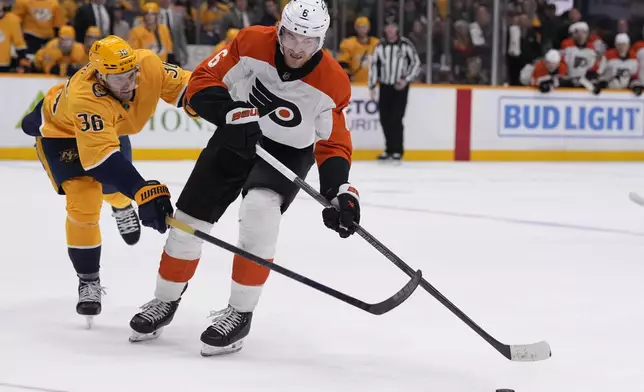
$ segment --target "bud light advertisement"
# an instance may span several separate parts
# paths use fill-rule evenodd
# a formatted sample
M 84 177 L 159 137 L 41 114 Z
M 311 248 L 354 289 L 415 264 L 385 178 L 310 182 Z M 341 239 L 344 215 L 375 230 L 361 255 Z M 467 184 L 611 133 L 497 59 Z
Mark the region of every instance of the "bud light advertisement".
M 606 97 L 579 98 L 575 97 L 499 97 L 499 126 L 498 133 L 500 137 L 557 138 L 614 139 L 623 139 L 644 138 L 644 100 L 635 98 L 631 99 L 613 99 Z

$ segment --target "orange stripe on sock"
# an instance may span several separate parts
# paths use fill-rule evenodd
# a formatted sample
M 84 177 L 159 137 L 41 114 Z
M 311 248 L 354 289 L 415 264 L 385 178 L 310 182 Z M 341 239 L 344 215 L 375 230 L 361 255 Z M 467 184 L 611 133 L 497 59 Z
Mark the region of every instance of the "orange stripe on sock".
M 159 269 L 159 273 L 162 278 L 168 281 L 177 282 L 188 282 L 193 276 L 196 270 L 199 260 L 200 259 L 188 260 L 180 259 L 170 256 L 164 251 L 162 255 Z
M 260 266 L 241 256 L 235 254 L 233 261 L 232 279 L 237 283 L 248 286 L 259 286 L 264 284 L 268 278 L 270 270 L 264 267 Z M 268 259 L 269 262 L 273 262 L 273 259 Z

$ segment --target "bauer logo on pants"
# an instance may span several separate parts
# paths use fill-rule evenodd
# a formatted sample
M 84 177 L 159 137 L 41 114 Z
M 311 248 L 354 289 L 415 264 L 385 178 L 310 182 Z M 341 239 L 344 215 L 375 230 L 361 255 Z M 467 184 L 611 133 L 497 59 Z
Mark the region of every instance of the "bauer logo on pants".
M 498 107 L 499 125 L 498 134 L 502 137 L 524 137 L 608 139 L 639 138 L 644 138 L 644 101 L 640 100 L 615 99 L 592 96 L 588 98 L 523 97 L 500 97 Z

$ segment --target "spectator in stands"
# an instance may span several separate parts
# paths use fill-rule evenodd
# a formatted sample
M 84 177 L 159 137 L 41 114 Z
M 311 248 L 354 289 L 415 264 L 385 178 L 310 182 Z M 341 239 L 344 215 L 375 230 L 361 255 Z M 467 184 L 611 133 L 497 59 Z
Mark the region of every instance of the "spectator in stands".
M 76 42 L 84 42 L 87 29 L 91 26 L 97 26 L 101 31 L 102 36 L 113 34 L 113 27 L 114 21 L 113 12 L 113 8 L 105 4 L 106 0 L 90 0 L 90 2 L 81 6 L 75 16 L 74 22 L 74 26 L 76 33 Z
M 427 40 L 428 32 L 427 34 L 426 24 L 422 22 L 421 18 L 416 18 L 413 22 L 411 31 L 408 35 L 409 40 L 413 43 L 421 62 L 421 66 L 418 80 L 424 80 L 425 77 L 427 53 Z
M 158 0 L 159 8 L 159 24 L 165 25 L 170 33 L 170 37 L 172 41 L 173 56 L 169 56 L 168 62 L 171 64 L 178 65 L 186 64 L 188 60 L 187 39 L 185 33 L 185 14 L 180 12 L 175 11 L 172 7 L 171 0 Z
M 480 5 L 477 9 L 475 21 L 469 25 L 470 36 L 473 47 L 474 56 L 480 60 L 478 62 L 470 58 L 468 69 L 480 69 L 482 80 L 489 80 L 491 67 L 492 41 L 492 30 L 490 14 L 486 6 Z
M 458 83 L 464 83 L 466 78 L 468 66 L 468 59 L 472 57 L 474 52 L 469 32 L 469 23 L 464 20 L 457 20 L 454 25 L 454 33 L 452 53 L 452 60 L 455 82 Z
M 370 59 L 375 47 L 379 42 L 379 38 L 369 36 L 370 28 L 370 21 L 365 17 L 360 17 L 355 20 L 354 25 L 356 35 L 344 39 L 340 44 L 340 48 L 337 59 L 340 64 L 348 75 L 352 82 L 363 83 L 367 83 L 369 76 Z
M 218 0 L 208 0 L 202 3 L 200 9 L 200 18 L 202 26 L 204 26 L 204 30 L 209 28 L 211 32 L 214 31 L 212 24 L 221 21 L 224 16 L 225 15 L 230 12 L 230 7 L 223 2 Z
M 183 15 L 185 25 L 184 32 L 188 44 L 196 44 L 196 30 L 197 12 L 190 0 L 175 0 L 175 10 L 179 13 Z
M 216 45 L 213 51 L 213 55 L 219 52 L 235 39 L 240 30 L 232 28 L 228 30 L 226 34 L 226 38 L 220 42 Z
M 58 0 L 16 0 L 12 12 L 20 18 L 22 22 L 22 28 L 27 47 L 27 53 L 34 54 L 51 39 L 57 35 L 59 28 L 63 26 L 65 17 L 64 11 L 60 6 Z
M 541 49 L 537 34 L 532 26 L 532 22 L 527 14 L 524 13 L 514 18 L 512 25 L 508 28 L 508 44 L 506 62 L 508 74 L 509 84 L 513 86 L 521 86 L 520 76 L 521 71 L 526 64 L 530 64 L 541 55 Z
M 0 0 L 0 37 L 4 38 L 0 40 L 0 73 L 10 72 L 12 60 L 11 55 L 11 50 L 12 46 L 15 48 L 18 56 L 18 60 L 21 61 L 26 57 L 27 48 L 21 28 L 20 23 L 20 19 L 15 15 L 6 11 L 4 0 Z
M 539 29 L 539 33 L 541 37 L 541 50 L 542 54 L 547 53 L 550 49 L 559 48 L 560 43 L 559 39 L 563 23 L 561 19 L 556 16 L 556 4 L 548 4 L 544 6 L 543 14 L 541 18 L 541 25 Z
M 83 0 L 63 0 L 61 3 L 61 8 L 63 9 L 65 17 L 65 24 L 73 24 L 74 18 L 78 9 L 83 4 Z
M 34 67 L 38 72 L 65 77 L 69 77 L 87 63 L 87 57 L 84 45 L 75 41 L 76 34 L 73 27 L 69 26 L 64 26 L 60 29 L 58 38 L 53 39 L 37 52 L 34 58 Z
M 253 13 L 248 9 L 248 0 L 235 0 L 233 9 L 223 17 L 222 22 L 222 29 L 226 31 L 231 28 L 243 29 L 244 28 L 254 24 L 256 20 Z
M 149 49 L 153 51 L 165 62 L 169 60 L 174 60 L 172 42 L 169 31 L 166 25 L 159 23 L 159 8 L 158 4 L 149 2 L 144 5 L 143 24 L 135 27 L 130 31 L 128 40 L 133 49 Z
M 127 40 L 129 33 L 130 29 L 130 25 L 124 18 L 124 11 L 125 11 L 123 6 L 117 6 L 114 10 L 113 16 L 114 16 L 113 30 L 113 34 L 123 39 Z
M 275 0 L 266 0 L 264 3 L 264 12 L 262 17 L 259 22 L 260 25 L 267 26 L 275 26 L 281 18 L 280 10 Z
M 414 21 L 418 18 L 419 15 L 415 0 L 398 0 L 400 1 L 404 1 L 404 21 L 403 32 L 402 32 L 404 36 L 408 36 L 412 29 Z

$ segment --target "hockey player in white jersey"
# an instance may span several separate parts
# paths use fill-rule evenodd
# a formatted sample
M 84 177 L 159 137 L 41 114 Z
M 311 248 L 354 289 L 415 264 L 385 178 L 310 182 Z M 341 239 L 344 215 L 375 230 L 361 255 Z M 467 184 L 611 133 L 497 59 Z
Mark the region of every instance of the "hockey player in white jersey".
M 599 76 L 604 73 L 606 65 L 603 54 L 605 46 L 599 37 L 590 34 L 587 22 L 576 22 L 571 25 L 569 29 L 571 37 L 564 40 L 561 45 L 562 56 L 568 67 L 568 76 L 574 80 L 585 78 L 592 82 L 598 80 Z
M 643 87 L 638 74 L 640 66 L 635 53 L 632 49 L 630 39 L 627 34 L 621 33 L 616 36 L 615 41 L 615 48 L 608 50 L 606 54 L 607 64 L 606 74 L 604 78 L 607 82 L 609 88 L 620 89 L 631 89 L 637 97 L 643 93 Z
M 320 190 L 337 208 L 327 208 L 322 213 L 324 224 L 344 237 L 351 235 L 360 219 L 359 193 L 348 182 L 352 147 L 344 113 L 350 101 L 351 87 L 348 77 L 337 61 L 320 49 L 331 21 L 324 0 L 292 0 L 285 7 L 278 27 L 253 26 L 243 29 L 229 45 L 200 64 L 194 71 L 186 92 L 188 110 L 217 125 L 217 129 L 201 154 L 177 203 L 176 219 L 205 232 L 209 231 L 239 194 L 243 195 L 239 213 L 239 247 L 262 258 L 273 261 L 281 217 L 294 199 L 298 188 L 255 154 L 255 144 L 261 140 L 264 148 L 303 179 L 316 160 L 320 179 Z M 169 324 L 176 312 L 182 294 L 195 271 L 201 255 L 202 240 L 172 228 L 162 253 L 154 298 L 129 322 L 133 332 L 131 342 L 157 337 L 161 329 Z M 213 313 L 214 321 L 201 335 L 202 355 L 207 356 L 238 351 L 250 329 L 251 320 L 269 271 L 237 255 L 233 259 L 231 290 L 227 308 Z

